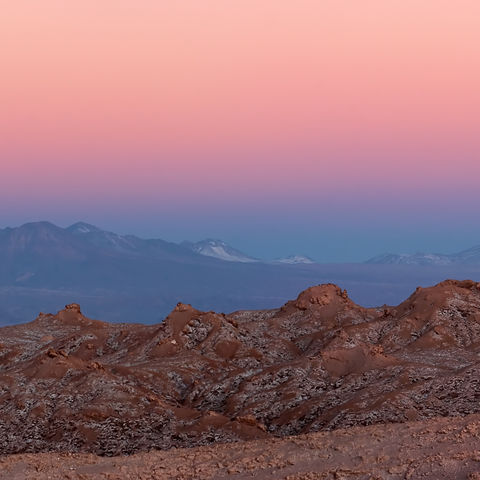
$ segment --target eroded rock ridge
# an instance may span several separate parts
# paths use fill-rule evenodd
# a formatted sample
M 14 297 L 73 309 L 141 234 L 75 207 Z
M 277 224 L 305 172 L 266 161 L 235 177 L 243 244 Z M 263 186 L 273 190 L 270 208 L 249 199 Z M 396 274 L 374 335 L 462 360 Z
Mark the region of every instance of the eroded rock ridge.
M 480 412 L 480 283 L 448 280 L 434 287 L 417 289 L 406 301 L 396 307 L 364 308 L 349 300 L 347 292 L 332 284 L 311 287 L 279 309 L 222 314 L 201 311 L 180 302 L 160 325 L 110 324 L 84 317 L 78 304 L 71 304 L 55 315 L 41 314 L 29 324 L 0 328 L 0 453 L 56 451 L 89 452 L 104 455 L 128 454 L 153 449 L 165 449 L 249 439 L 264 439 L 362 425 L 403 422 L 442 416 L 458 416 Z

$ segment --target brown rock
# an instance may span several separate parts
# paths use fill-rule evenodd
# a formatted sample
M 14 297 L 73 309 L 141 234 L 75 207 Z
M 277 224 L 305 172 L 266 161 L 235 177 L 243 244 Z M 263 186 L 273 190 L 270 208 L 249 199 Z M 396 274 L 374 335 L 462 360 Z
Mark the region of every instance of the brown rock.
M 351 301 L 343 290 L 333 284 L 311 287 L 280 309 L 236 312 L 228 315 L 201 312 L 186 304 L 179 304 L 161 325 L 117 325 L 91 320 L 81 315 L 79 305 L 73 303 L 56 315 L 44 315 L 28 325 L 0 328 L 0 369 L 0 453 L 64 451 L 97 453 L 104 456 L 245 440 L 284 437 L 306 433 L 429 419 L 439 415 L 451 417 L 480 413 L 478 353 L 480 342 L 480 291 L 475 282 L 447 280 L 434 287 L 419 289 L 398 307 L 364 308 Z M 475 422 L 460 434 L 471 439 L 479 436 Z M 279 470 L 285 463 L 277 462 L 273 468 Z

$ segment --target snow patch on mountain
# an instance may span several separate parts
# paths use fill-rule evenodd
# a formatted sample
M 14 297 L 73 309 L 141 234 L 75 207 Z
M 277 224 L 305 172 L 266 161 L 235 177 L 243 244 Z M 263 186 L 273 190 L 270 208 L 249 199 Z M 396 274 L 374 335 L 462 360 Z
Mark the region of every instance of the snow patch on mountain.
M 286 257 L 277 259 L 276 258 L 275 263 L 292 264 L 312 264 L 316 263 L 314 260 L 307 256 L 299 255 L 291 255 Z
M 195 243 L 185 242 L 182 244 L 199 254 L 215 258 L 225 261 L 233 262 L 250 263 L 257 262 L 260 260 L 249 256 L 220 240 L 214 239 L 208 239 Z
M 430 253 L 400 254 L 395 254 L 389 253 L 377 256 L 370 259 L 364 263 L 373 264 L 396 264 L 401 265 L 442 266 L 456 264 L 480 264 L 480 245 L 467 250 L 465 250 L 455 254 L 436 254 Z
M 78 222 L 68 227 L 66 230 L 74 234 L 83 234 L 95 232 L 99 232 L 101 231 L 99 228 L 84 222 Z

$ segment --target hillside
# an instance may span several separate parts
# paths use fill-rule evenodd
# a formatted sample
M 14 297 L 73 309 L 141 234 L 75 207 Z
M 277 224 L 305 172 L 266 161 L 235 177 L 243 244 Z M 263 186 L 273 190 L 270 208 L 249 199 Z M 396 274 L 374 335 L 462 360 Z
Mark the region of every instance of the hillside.
M 367 309 L 354 303 L 343 289 L 331 284 L 312 287 L 275 310 L 239 311 L 229 315 L 200 311 L 187 304 L 178 304 L 162 324 L 108 324 L 86 318 L 75 303 L 55 315 L 42 313 L 31 323 L 0 329 L 0 433 L 0 453 L 63 451 L 114 455 L 215 443 L 281 437 L 342 428 L 480 413 L 478 356 L 480 349 L 480 283 L 448 280 L 433 287 L 417 290 L 399 306 Z

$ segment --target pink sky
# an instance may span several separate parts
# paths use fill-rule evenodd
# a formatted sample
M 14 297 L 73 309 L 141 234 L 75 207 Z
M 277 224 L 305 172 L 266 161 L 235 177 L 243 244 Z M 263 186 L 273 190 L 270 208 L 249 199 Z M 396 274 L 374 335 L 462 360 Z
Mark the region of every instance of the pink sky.
M 46 213 L 62 197 L 63 206 L 91 208 L 99 200 L 131 203 L 175 201 L 186 206 L 212 203 L 257 205 L 286 199 L 296 204 L 330 201 L 348 203 L 355 198 L 355 208 L 362 209 L 391 197 L 391 206 L 406 194 L 417 203 L 432 196 L 443 202 L 446 194 L 465 200 L 465 192 L 475 191 L 480 173 L 480 3 L 476 0 L 247 0 L 237 1 L 215 0 L 89 0 L 75 1 L 55 0 L 3 2 L 0 23 L 1 74 L 0 81 L 0 153 L 1 157 L 0 202 L 11 202 L 21 187 L 24 194 L 17 204 L 42 195 Z

